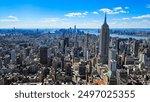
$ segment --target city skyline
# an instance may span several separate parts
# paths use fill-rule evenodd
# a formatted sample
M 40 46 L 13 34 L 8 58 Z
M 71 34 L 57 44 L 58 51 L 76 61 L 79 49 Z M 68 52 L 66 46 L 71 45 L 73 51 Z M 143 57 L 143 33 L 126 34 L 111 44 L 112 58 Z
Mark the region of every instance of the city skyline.
M 103 0 L 93 0 L 89 2 L 87 2 L 87 0 L 78 1 L 80 0 L 71 0 L 73 1 L 63 0 L 59 1 L 59 0 L 52 1 L 44 0 L 46 1 L 38 0 L 39 1 L 31 0 L 22 1 L 16 0 L 11 1 L 5 0 L 6 1 L 1 0 L 0 9 L 1 14 L 0 19 L 0 28 L 14 28 L 12 27 L 21 28 L 67 28 L 72 27 L 76 24 L 78 28 L 100 28 L 100 27 L 103 23 L 104 12 L 107 12 L 108 16 L 108 23 L 111 29 L 112 28 L 149 28 L 150 22 L 150 12 L 149 14 L 150 6 L 150 1 L 148 0 L 143 0 L 145 1 L 140 0 L 138 1 L 134 0 L 130 1 L 125 0 L 123 1 L 117 0 L 113 1 Z
M 55 30 L 54 32 L 50 32 L 46 29 L 40 30 L 36 29 L 0 29 L 0 67 L 0 85 L 150 85 L 150 39 L 146 39 L 150 36 L 150 31 L 144 30 L 131 30 L 127 29 L 123 30 L 113 30 L 115 31 L 109 29 L 109 24 L 107 24 L 107 15 L 105 12 L 104 22 L 101 28 L 100 35 L 95 35 L 88 32 L 88 33 L 76 28 L 76 25 L 72 30 L 72 28 Z M 134 38 L 120 38 L 119 35 L 125 35 L 132 35 Z M 148 37 L 145 39 L 134 39 L 138 35 Z M 110 37 L 110 34 L 114 33 L 118 35 L 117 37 Z

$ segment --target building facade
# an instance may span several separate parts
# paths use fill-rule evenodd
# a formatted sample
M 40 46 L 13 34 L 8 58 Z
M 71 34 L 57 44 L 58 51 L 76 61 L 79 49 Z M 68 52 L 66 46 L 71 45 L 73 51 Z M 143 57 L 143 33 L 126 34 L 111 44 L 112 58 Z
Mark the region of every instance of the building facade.
M 109 35 L 110 37 L 109 32 L 109 25 L 107 23 L 107 16 L 105 13 L 105 18 L 104 23 L 101 28 L 100 41 L 100 52 L 99 50 L 101 62 L 103 64 L 108 64 L 108 58 L 109 44 L 109 38 L 110 40 Z

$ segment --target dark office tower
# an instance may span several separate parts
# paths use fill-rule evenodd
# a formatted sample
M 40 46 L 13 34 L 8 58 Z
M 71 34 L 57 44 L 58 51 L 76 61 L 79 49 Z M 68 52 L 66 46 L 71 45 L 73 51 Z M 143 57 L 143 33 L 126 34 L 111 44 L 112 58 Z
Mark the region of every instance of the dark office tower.
M 39 33 L 39 29 L 37 29 L 36 32 L 37 36 Z
M 69 47 L 69 38 L 68 37 L 64 39 L 64 48 L 65 46 Z
M 12 35 L 15 35 L 16 33 L 16 29 L 17 28 L 13 27 Z
M 76 25 L 74 25 L 74 33 L 76 33 L 77 32 Z
M 86 34 L 86 39 L 85 37 L 86 41 L 84 42 L 86 42 L 86 46 L 88 49 L 89 39 L 89 33 Z
M 30 47 L 26 47 L 28 48 L 25 48 L 25 55 L 26 57 L 29 56 L 31 48 Z
M 72 76 L 72 72 L 71 63 L 67 63 L 65 73 L 67 76 Z
M 0 69 L 1 69 L 3 64 L 2 63 L 2 57 L 0 57 Z
M 133 43 L 133 53 L 136 58 L 138 55 L 139 43 L 135 40 Z
M 77 48 L 79 47 L 78 39 L 78 35 L 76 31 L 75 36 L 75 40 L 74 47 Z
M 117 51 L 118 55 L 119 53 L 119 46 L 120 40 L 118 39 L 117 38 L 116 42 L 115 46 L 116 45 L 115 47 Z
M 106 16 L 107 16 L 105 12 L 105 17 L 104 23 L 101 28 L 100 41 L 100 55 L 101 63 L 104 64 L 108 64 L 108 57 L 109 43 L 109 38 L 110 40 L 109 35 L 109 27 L 107 23 L 107 17 Z
M 70 38 L 66 37 L 63 42 L 63 53 L 67 52 L 66 51 L 66 47 L 69 47 L 69 39 Z
M 81 79 L 85 79 L 86 77 L 86 62 L 80 62 L 79 65 L 79 74 Z
M 41 46 L 40 49 L 40 63 L 44 65 L 48 64 L 47 63 L 48 57 L 48 50 L 47 46 Z
M 88 38 L 89 34 L 88 33 L 85 35 L 84 46 L 84 61 L 88 61 Z

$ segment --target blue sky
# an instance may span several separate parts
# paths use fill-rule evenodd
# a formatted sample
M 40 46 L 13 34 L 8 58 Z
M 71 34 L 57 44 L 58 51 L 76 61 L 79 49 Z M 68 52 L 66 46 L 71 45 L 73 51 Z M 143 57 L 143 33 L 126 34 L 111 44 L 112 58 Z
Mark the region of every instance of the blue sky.
M 18 28 L 65 28 L 72 27 L 76 24 L 78 28 L 99 28 L 103 23 L 104 16 L 104 12 L 107 12 L 108 16 L 108 24 L 109 24 L 111 28 L 150 28 L 150 0 L 0 0 L 0 28 L 11 28 L 15 27 Z

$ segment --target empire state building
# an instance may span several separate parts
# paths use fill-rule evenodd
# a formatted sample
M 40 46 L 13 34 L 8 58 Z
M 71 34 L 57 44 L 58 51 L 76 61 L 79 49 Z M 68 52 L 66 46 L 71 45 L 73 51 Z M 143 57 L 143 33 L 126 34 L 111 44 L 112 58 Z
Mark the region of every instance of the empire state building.
M 109 27 L 107 23 L 107 16 L 105 12 L 105 16 L 104 23 L 101 28 L 100 41 L 100 52 L 99 50 L 100 54 L 100 62 L 103 64 L 108 64 L 108 57 L 109 43 L 109 38 L 110 40 L 109 36 L 110 38 L 109 31 Z

